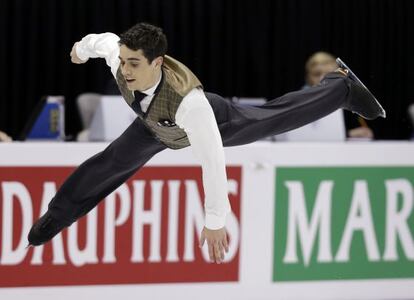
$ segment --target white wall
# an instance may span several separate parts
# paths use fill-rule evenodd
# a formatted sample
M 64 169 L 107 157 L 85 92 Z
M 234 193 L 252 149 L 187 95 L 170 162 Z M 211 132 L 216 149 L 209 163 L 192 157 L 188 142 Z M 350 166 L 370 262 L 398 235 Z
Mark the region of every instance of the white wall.
M 382 143 L 305 143 L 274 144 L 262 143 L 225 149 L 228 167 L 241 168 L 240 197 L 240 216 L 234 216 L 232 233 L 239 236 L 239 247 L 236 258 L 229 262 L 232 267 L 210 265 L 203 260 L 202 253 L 196 253 L 194 260 L 187 263 L 180 258 L 178 270 L 184 270 L 190 264 L 189 270 L 201 278 L 211 278 L 205 282 L 194 282 L 190 279 L 179 282 L 166 283 L 161 280 L 144 283 L 146 276 L 152 278 L 150 273 L 173 272 L 175 265 L 165 261 L 152 263 L 148 259 L 141 265 L 133 265 L 135 271 L 124 275 L 136 284 L 122 284 L 112 285 L 108 282 L 85 286 L 83 282 L 94 282 L 91 278 L 77 278 L 81 285 L 47 287 L 48 271 L 56 273 L 56 266 L 39 265 L 46 279 L 40 284 L 34 284 L 29 275 L 22 272 L 37 272 L 30 263 L 34 252 L 25 252 L 28 258 L 19 265 L 4 265 L 4 233 L 7 217 L 2 213 L 1 225 L 3 232 L 0 242 L 0 286 L 8 286 L 3 282 L 9 282 L 11 274 L 18 279 L 10 281 L 18 282 L 20 276 L 26 280 L 20 285 L 33 285 L 29 287 L 0 287 L 0 299 L 56 299 L 124 299 L 209 299 L 213 298 L 220 299 L 405 299 L 414 297 L 414 271 L 404 271 L 399 274 L 399 263 L 413 270 L 414 266 L 410 245 L 413 233 L 412 191 L 414 179 L 411 175 L 414 168 L 414 143 Z M 354 227 L 354 241 L 364 246 L 364 234 L 369 226 L 367 221 L 371 216 L 375 233 L 384 231 L 383 226 L 389 226 L 396 239 L 403 240 L 404 223 L 408 228 L 405 252 L 398 243 L 398 258 L 394 261 L 385 261 L 382 237 L 378 233 L 379 259 L 375 262 L 366 258 L 367 247 L 356 250 L 360 258 L 352 256 L 348 262 L 329 261 L 332 267 L 338 266 L 338 271 L 332 278 L 322 279 L 273 281 L 274 249 L 275 201 L 283 201 L 275 198 L 275 182 L 280 167 L 333 167 L 342 171 L 341 167 L 350 167 L 362 171 L 360 180 L 365 180 L 369 186 L 369 200 L 350 199 L 344 217 L 349 216 L 348 207 L 355 202 L 360 211 L 354 217 L 361 217 L 360 229 Z M 5 212 L 5 182 L 18 182 L 19 174 L 12 171 L 24 167 L 69 167 L 78 165 L 87 158 L 104 148 L 106 144 L 15 143 L 0 145 L 0 157 L 1 211 Z M 394 211 L 395 222 L 401 225 L 377 225 L 376 201 L 392 201 L 383 186 L 371 186 L 377 176 L 387 179 L 387 171 L 391 166 L 392 180 L 400 179 L 408 183 L 406 195 L 398 194 L 408 215 L 402 216 L 398 210 Z M 147 167 L 189 167 L 197 165 L 189 149 L 177 151 L 166 150 L 153 158 Z M 317 248 L 313 247 L 309 269 L 320 271 L 323 278 L 332 271 L 324 271 L 325 264 L 316 258 Z M 96 266 L 108 279 L 122 267 L 113 264 L 107 269 L 100 254 Z M 58 269 L 69 276 L 80 273 L 65 251 L 67 264 Z M 351 271 L 345 278 L 341 278 L 342 269 L 347 263 L 352 267 L 358 265 L 359 258 L 368 271 L 361 270 Z M 225 283 L 223 272 L 234 272 L 239 279 Z M 376 167 L 382 174 L 365 175 L 365 167 Z M 364 214 L 364 200 L 371 206 L 370 214 Z M 300 267 L 305 271 L 302 252 L 298 258 Z M 340 177 L 335 177 L 333 188 L 341 184 Z M 390 276 L 382 266 L 396 271 Z M 144 178 L 150 182 L 151 174 L 144 173 Z M 360 224 L 352 223 L 346 223 L 351 227 Z M 184 242 L 179 242 L 179 247 L 185 247 Z M 177 271 L 180 278 L 185 277 Z M 383 200 L 377 200 L 372 197 L 378 197 Z M 220 279 L 214 282 L 215 276 Z M 306 201 L 310 200 L 307 193 Z M 318 243 L 317 237 L 313 242 Z

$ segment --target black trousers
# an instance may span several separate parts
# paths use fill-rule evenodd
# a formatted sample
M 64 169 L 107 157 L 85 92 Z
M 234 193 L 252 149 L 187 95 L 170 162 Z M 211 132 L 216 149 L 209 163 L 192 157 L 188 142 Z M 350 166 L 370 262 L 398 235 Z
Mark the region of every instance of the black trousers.
M 249 106 L 234 104 L 218 95 L 210 93 L 206 93 L 207 98 L 212 106 L 222 138 L 224 146 L 233 146 L 247 144 L 266 137 L 282 133 L 302 126 L 325 116 L 342 107 L 349 99 L 349 90 L 348 79 L 336 73 L 330 73 L 319 86 L 289 93 L 268 102 L 261 106 Z M 109 145 L 106 149 L 87 160 L 74 171 L 63 184 L 49 205 L 49 210 L 53 216 L 68 226 L 95 207 L 98 203 L 136 172 L 152 157 L 167 147 L 154 138 L 151 132 L 143 125 L 141 120 L 137 118 L 126 130 L 123 134 Z

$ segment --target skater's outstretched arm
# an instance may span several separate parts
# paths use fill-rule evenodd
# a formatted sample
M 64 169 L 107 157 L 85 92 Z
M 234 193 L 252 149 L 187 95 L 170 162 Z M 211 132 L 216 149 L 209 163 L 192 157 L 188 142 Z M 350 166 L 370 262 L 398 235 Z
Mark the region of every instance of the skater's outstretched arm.
M 202 89 L 194 89 L 184 98 L 177 113 L 176 118 L 177 125 L 184 129 L 187 134 L 191 147 L 196 158 L 200 161 L 202 168 L 204 192 L 205 192 L 205 214 L 206 212 L 205 226 L 200 237 L 200 248 L 206 240 L 209 251 L 210 259 L 218 263 L 222 262 L 224 258 L 224 254 L 228 249 L 228 243 L 225 228 L 226 215 L 230 212 L 230 204 L 228 198 L 227 178 L 225 166 L 225 160 L 222 140 L 212 108 L 207 99 Z

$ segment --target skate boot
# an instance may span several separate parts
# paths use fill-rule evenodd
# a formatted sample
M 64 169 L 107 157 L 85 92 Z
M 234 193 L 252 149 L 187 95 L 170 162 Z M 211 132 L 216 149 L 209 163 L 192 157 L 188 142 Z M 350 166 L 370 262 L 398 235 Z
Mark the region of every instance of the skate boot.
M 44 244 L 50 240 L 62 230 L 65 226 L 57 220 L 51 216 L 50 212 L 48 211 L 36 222 L 33 225 L 28 235 L 29 246 L 36 246 Z
M 336 71 L 344 74 L 344 72 L 349 79 L 350 85 L 350 94 L 349 101 L 345 104 L 343 108 L 347 110 L 351 111 L 361 116 L 366 119 L 370 120 L 374 119 L 378 117 L 386 118 L 386 113 L 379 102 L 375 97 L 361 81 L 343 61 L 339 58 L 337 58 L 336 61 L 340 69 Z

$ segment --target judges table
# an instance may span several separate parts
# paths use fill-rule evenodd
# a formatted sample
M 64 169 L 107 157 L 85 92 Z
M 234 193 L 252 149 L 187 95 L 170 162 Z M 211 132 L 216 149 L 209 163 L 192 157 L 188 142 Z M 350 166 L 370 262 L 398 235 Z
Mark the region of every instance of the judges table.
M 414 143 L 403 142 L 305 143 L 259 143 L 225 149 L 229 195 L 232 211 L 227 217 L 226 226 L 229 239 L 229 250 L 222 265 L 209 263 L 207 247 L 198 248 L 198 239 L 204 223 L 202 172 L 190 149 L 164 151 L 155 156 L 149 163 L 100 203 L 98 207 L 43 246 L 27 249 L 27 234 L 32 224 L 47 208 L 48 203 L 67 176 L 83 161 L 106 147 L 105 143 L 45 143 L 0 143 L 0 299 L 89 299 L 199 299 L 406 299 L 414 297 L 414 195 Z

